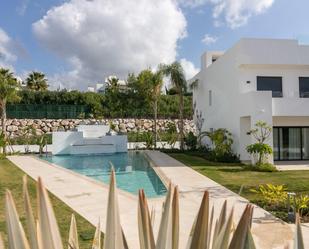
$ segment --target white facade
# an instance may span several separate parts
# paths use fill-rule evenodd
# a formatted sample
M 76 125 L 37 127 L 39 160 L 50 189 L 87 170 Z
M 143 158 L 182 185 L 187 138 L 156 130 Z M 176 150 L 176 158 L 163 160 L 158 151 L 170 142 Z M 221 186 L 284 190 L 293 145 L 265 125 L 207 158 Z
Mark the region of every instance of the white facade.
M 254 125 L 258 121 L 265 121 L 270 125 L 274 127 L 309 127 L 309 98 L 304 97 L 300 97 L 299 77 L 309 77 L 309 46 L 305 45 L 299 45 L 297 40 L 251 39 L 242 39 L 231 48 L 224 53 L 216 52 L 208 52 L 202 55 L 201 60 L 201 70 L 193 79 L 198 79 L 198 85 L 193 92 L 193 100 L 196 113 L 202 113 L 202 116 L 205 120 L 202 130 L 225 128 L 232 132 L 234 140 L 233 148 L 243 161 L 250 160 L 250 157 L 246 151 L 245 147 L 253 142 L 251 137 L 246 134 Z M 257 91 L 257 79 L 259 76 L 264 77 L 281 77 L 282 83 L 282 97 L 272 97 L 272 91 Z M 309 152 L 309 148 L 301 148 L 299 153 L 303 154 Z M 273 147 L 273 137 L 271 136 L 268 142 Z M 281 151 L 281 153 L 290 153 L 291 156 L 293 152 L 285 152 Z M 288 143 L 285 141 L 280 141 L 280 143 Z

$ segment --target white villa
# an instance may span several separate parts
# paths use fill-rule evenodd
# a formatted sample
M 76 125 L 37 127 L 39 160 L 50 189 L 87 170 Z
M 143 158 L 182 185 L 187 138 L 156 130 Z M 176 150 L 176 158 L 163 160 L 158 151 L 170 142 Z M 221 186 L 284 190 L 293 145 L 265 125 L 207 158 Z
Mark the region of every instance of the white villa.
M 299 45 L 298 40 L 254 39 L 242 39 L 225 52 L 205 52 L 201 58 L 201 70 L 193 79 L 198 79 L 198 83 L 193 92 L 193 100 L 195 108 L 195 114 L 201 115 L 204 120 L 202 130 L 225 128 L 232 132 L 234 141 L 233 148 L 243 162 L 251 159 L 246 150 L 246 146 L 253 142 L 252 138 L 246 134 L 254 125 L 258 121 L 264 121 L 273 127 L 273 133 L 268 142 L 273 148 L 274 153 L 273 160 L 309 160 L 309 45 Z

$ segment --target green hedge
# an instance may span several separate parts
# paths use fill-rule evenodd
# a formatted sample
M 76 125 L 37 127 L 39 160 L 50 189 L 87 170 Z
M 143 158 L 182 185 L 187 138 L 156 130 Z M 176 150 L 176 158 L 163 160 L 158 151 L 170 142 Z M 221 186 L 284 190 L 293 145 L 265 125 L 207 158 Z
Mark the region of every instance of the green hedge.
M 94 93 L 90 92 L 69 91 L 46 91 L 38 92 L 26 90 L 19 91 L 19 94 L 22 100 L 18 103 L 9 103 L 7 107 L 7 114 L 9 118 L 84 118 L 93 117 L 116 118 L 153 118 L 153 112 L 151 106 L 143 99 L 133 92 L 120 92 L 115 96 L 111 96 L 107 94 Z M 179 101 L 177 95 L 161 95 L 158 104 L 158 118 L 178 118 L 179 108 Z M 184 96 L 184 118 L 192 118 L 192 96 Z

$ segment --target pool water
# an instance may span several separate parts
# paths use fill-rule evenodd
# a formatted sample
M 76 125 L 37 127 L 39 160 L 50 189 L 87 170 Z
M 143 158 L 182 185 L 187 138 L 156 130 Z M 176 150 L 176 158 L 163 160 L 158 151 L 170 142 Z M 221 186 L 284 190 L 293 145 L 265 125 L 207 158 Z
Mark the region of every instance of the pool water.
M 162 196 L 166 193 L 166 188 L 160 179 L 150 165 L 144 154 L 139 152 L 129 152 L 127 153 L 121 153 L 98 155 L 66 155 L 41 157 L 42 159 L 78 173 L 108 184 L 109 180 L 111 167 L 110 162 L 114 165 L 116 175 L 117 187 L 130 193 L 137 194 L 139 189 L 144 189 L 146 196 L 150 198 Z

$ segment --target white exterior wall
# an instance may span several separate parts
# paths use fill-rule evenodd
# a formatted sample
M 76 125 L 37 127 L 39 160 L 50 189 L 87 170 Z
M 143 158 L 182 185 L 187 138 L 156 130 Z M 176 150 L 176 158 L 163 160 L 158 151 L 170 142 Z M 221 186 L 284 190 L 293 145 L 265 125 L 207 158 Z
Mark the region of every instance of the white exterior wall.
M 198 86 L 193 92 L 193 100 L 196 106 L 195 111 L 201 111 L 205 120 L 202 130 L 225 128 L 232 132 L 234 140 L 233 150 L 240 155 L 241 160 L 249 160 L 250 158 L 245 149 L 247 145 L 253 142 L 251 137 L 247 136 L 245 133 L 254 126 L 257 121 L 265 121 L 272 126 L 277 126 L 282 124 L 298 126 L 309 125 L 309 98 L 299 98 L 299 77 L 309 77 L 309 46 L 300 46 L 296 40 L 243 39 L 242 39 L 215 62 L 209 65 L 209 58 L 205 58 L 209 53 L 205 53 L 202 57 L 202 66 L 201 71 L 193 78 L 199 80 Z M 282 76 L 283 98 L 272 98 L 271 91 L 256 91 L 257 87 L 256 82 L 257 76 Z M 209 107 L 209 90 L 212 90 L 212 105 Z M 272 135 L 267 142 L 273 146 Z

